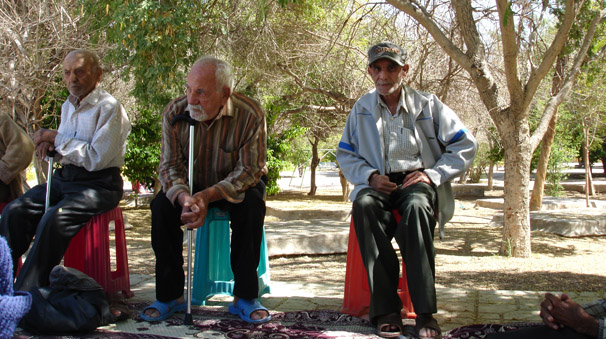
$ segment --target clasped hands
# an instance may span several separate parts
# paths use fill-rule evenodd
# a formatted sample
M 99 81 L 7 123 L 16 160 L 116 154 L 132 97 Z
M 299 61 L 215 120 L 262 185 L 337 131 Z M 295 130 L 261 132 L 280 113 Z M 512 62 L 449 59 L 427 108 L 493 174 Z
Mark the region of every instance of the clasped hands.
M 203 225 L 208 211 L 208 203 L 204 191 L 196 193 L 192 196 L 185 192 L 180 193 L 178 197 L 178 202 L 182 207 L 181 220 L 187 229 L 194 229 Z
M 580 333 L 595 336 L 597 332 L 598 320 L 590 315 L 577 303 L 570 299 L 567 294 L 563 294 L 559 297 L 547 292 L 544 300 L 541 304 L 540 315 L 544 324 L 556 330 L 564 327 L 568 327 Z
M 372 187 L 376 190 L 389 195 L 398 188 L 398 184 L 390 181 L 388 175 L 372 174 L 369 181 L 371 187 Z M 408 174 L 404 179 L 402 183 L 402 189 L 415 184 L 421 182 L 431 185 L 432 183 L 428 176 L 422 171 L 415 171 Z

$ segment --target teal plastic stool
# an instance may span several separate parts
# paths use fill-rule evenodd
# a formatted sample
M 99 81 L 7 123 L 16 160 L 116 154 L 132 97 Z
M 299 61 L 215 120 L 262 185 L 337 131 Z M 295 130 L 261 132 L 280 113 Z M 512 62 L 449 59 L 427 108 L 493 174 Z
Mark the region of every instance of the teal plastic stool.
M 229 212 L 212 207 L 207 214 L 204 226 L 197 229 L 192 289 L 192 305 L 205 305 L 206 299 L 214 295 L 220 294 L 233 296 L 234 280 L 230 262 L 230 239 Z M 265 234 L 265 227 L 263 229 L 259 265 L 257 269 L 259 284 L 259 296 L 270 292 L 270 281 L 269 264 Z

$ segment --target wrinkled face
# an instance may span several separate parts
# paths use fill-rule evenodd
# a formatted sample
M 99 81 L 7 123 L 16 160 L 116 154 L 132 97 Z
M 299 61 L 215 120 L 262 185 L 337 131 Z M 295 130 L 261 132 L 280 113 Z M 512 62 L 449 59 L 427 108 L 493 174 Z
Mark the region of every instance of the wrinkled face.
M 213 119 L 217 116 L 221 107 L 226 103 L 231 91 L 226 85 L 221 89 L 217 90 L 215 73 L 216 67 L 211 63 L 201 63 L 192 67 L 187 77 L 186 90 L 189 111 L 192 118 L 198 121 L 205 121 Z
M 90 93 L 97 85 L 101 78 L 102 71 L 100 67 L 95 66 L 93 59 L 87 56 L 86 54 L 78 52 L 74 52 L 67 55 L 63 62 L 64 73 L 63 75 L 64 81 L 70 93 L 71 94 L 81 99 Z
M 372 79 L 379 94 L 385 96 L 396 93 L 400 90 L 402 81 L 407 73 L 409 68 L 408 64 L 401 66 L 389 59 L 379 59 L 368 67 L 368 72 Z

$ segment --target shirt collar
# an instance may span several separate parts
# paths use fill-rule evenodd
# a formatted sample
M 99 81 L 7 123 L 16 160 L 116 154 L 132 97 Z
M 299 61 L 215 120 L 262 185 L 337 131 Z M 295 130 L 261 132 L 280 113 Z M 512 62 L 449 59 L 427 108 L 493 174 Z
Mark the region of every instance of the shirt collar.
M 84 103 L 88 103 L 92 105 L 97 104 L 95 103 L 99 100 L 100 92 L 101 90 L 99 86 L 96 86 L 93 90 L 82 99 L 81 100 L 77 97 L 71 94 L 68 97 L 68 99 L 72 105 L 76 108 L 78 108 Z
M 399 114 L 403 111 L 405 113 L 407 113 L 406 105 L 405 104 L 405 93 L 404 86 L 401 86 L 401 91 L 399 100 L 398 105 L 396 109 L 397 114 Z M 377 97 L 377 104 L 382 107 L 386 110 L 389 111 L 388 107 L 387 106 L 381 97 L 381 96 L 377 91 L 376 99 Z
M 230 96 L 227 101 L 225 105 L 222 106 L 219 110 L 219 112 L 215 118 L 207 122 L 207 126 L 211 126 L 214 122 L 224 117 L 231 117 L 234 115 L 233 108 L 233 104 Z

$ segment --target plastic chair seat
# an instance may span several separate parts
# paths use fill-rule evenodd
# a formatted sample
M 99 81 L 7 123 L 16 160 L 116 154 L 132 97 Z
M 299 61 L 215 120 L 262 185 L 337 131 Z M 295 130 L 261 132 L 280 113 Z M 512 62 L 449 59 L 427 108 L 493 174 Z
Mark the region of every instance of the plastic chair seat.
M 129 272 L 123 215 L 119 206 L 109 211 L 93 217 L 72 239 L 64 257 L 64 265 L 77 269 L 90 276 L 101 285 L 106 292 L 113 293 L 121 291 L 124 296 L 130 299 L 134 294 L 130 288 Z M 115 264 L 116 270 L 112 271 L 110 252 L 109 223 L 114 220 L 115 250 Z
M 356 317 L 360 317 L 368 313 L 370 302 L 370 294 L 366 270 L 362 260 L 354 225 L 353 216 L 350 223 L 350 228 L 346 266 L 346 272 L 342 312 Z M 402 317 L 411 319 L 416 318 L 408 289 L 408 285 L 406 277 L 406 265 L 402 261 L 402 275 L 399 281 L 398 293 L 403 305 Z M 396 209 L 392 211 L 398 223 L 401 218 Z
M 203 227 L 197 229 L 192 288 L 192 305 L 205 305 L 206 299 L 219 294 L 233 296 L 234 279 L 230 261 L 230 223 L 229 212 L 212 207 L 208 212 Z M 259 296 L 270 292 L 270 281 L 269 264 L 265 234 L 265 228 L 263 228 L 259 264 L 257 268 L 259 287 Z

